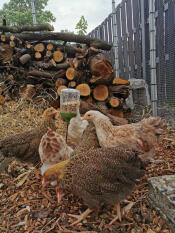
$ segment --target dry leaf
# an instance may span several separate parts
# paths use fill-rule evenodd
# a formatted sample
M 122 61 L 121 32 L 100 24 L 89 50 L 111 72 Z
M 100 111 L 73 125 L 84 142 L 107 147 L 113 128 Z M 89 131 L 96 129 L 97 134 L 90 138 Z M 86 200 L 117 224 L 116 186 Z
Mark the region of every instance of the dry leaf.
M 151 230 L 150 228 L 146 233 L 156 233 L 156 232 Z
M 23 173 L 19 175 L 16 179 L 17 180 L 19 180 L 21 177 L 21 179 L 16 185 L 16 187 L 19 187 L 23 185 L 28 178 L 29 174 L 30 176 L 31 170 L 28 171 Z

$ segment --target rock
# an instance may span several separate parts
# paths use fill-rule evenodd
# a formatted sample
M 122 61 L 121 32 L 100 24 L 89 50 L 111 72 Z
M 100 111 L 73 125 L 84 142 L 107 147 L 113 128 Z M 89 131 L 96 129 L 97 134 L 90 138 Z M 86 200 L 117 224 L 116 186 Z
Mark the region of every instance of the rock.
M 164 175 L 166 176 L 153 177 L 148 180 L 149 188 L 148 200 L 152 205 L 160 214 L 165 220 L 169 226 L 172 230 L 172 233 L 175 233 L 175 175 Z

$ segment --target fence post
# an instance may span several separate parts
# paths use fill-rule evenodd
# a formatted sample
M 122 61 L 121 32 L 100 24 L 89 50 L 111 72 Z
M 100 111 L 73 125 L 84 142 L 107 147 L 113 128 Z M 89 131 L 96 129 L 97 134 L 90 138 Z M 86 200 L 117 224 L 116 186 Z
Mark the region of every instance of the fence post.
M 150 47 L 150 65 L 151 83 L 151 98 L 152 106 L 153 116 L 157 116 L 157 85 L 156 68 L 156 34 L 155 17 L 155 0 L 149 0 L 149 29 Z
M 145 0 L 140 0 L 141 10 L 141 22 L 142 38 L 142 62 L 143 74 L 143 78 L 146 82 L 146 56 L 145 41 L 145 8 L 144 6 Z
M 115 74 L 118 78 L 119 76 L 119 63 L 118 48 L 118 39 L 117 26 L 116 17 L 115 4 L 115 0 L 112 0 L 112 17 L 113 21 L 112 19 L 113 36 L 113 40 L 114 56 L 114 66 Z
M 33 21 L 33 25 L 36 26 L 37 24 L 36 16 L 35 7 L 35 0 L 31 0 L 32 12 Z

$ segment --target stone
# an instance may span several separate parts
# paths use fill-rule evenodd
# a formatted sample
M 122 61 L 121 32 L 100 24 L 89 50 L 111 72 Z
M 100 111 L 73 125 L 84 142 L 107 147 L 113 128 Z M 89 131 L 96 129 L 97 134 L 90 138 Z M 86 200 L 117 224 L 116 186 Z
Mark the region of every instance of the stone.
M 148 199 L 151 204 L 160 214 L 165 220 L 169 226 L 172 230 L 172 233 L 175 233 L 175 175 L 164 175 L 166 176 L 153 177 L 148 179 L 149 188 Z

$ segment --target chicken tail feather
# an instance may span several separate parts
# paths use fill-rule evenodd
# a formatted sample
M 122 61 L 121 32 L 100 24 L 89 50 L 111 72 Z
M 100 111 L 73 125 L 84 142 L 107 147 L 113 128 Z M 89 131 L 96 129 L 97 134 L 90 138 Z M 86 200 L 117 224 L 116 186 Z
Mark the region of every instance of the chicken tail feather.
M 165 120 L 160 118 L 161 117 L 149 117 L 151 118 L 143 119 L 142 121 L 144 125 L 145 129 L 147 129 L 149 131 L 151 128 L 152 130 L 156 135 L 160 135 L 165 133 L 167 129 L 167 124 Z

